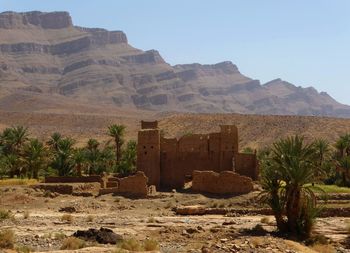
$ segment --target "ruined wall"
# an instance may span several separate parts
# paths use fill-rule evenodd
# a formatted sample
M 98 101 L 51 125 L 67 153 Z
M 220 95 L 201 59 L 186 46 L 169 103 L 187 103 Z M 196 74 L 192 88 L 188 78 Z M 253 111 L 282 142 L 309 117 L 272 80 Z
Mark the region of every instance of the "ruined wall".
M 218 173 L 211 171 L 193 171 L 193 175 L 192 188 L 194 191 L 211 193 L 216 194 L 243 194 L 253 191 L 253 186 L 252 179 L 248 177 L 240 175 L 231 171 L 225 171 Z
M 255 154 L 247 154 L 237 153 L 234 160 L 235 162 L 235 172 L 241 175 L 247 176 L 253 179 L 253 180 L 257 180 L 258 178 L 258 163 L 257 158 Z
M 155 129 L 150 130 L 143 130 L 139 131 L 138 135 L 137 154 L 137 167 L 139 171 L 143 171 L 147 176 L 149 180 L 149 185 L 155 185 L 158 189 L 160 185 L 160 131 Z
M 148 179 L 145 175 L 144 173 L 139 171 L 134 175 L 127 177 L 118 179 L 119 183 L 118 190 L 119 193 L 125 193 L 136 196 L 142 197 L 146 197 L 148 193 L 148 189 L 147 185 Z

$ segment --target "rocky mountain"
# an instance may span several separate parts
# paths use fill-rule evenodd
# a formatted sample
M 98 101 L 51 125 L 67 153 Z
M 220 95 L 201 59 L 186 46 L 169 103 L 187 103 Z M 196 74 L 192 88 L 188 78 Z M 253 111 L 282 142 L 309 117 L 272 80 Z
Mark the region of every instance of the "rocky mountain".
M 65 12 L 44 13 L 35 11 L 23 13 L 5 12 L 0 14 L 0 110 L 11 111 L 33 111 L 58 110 L 61 106 L 73 111 L 82 107 L 91 108 L 95 105 L 109 108 L 164 111 L 224 113 L 231 112 L 249 114 L 282 114 L 305 115 L 323 115 L 345 117 L 350 117 L 350 107 L 339 103 L 323 92 L 319 93 L 314 88 L 302 88 L 278 79 L 262 85 L 259 81 L 242 75 L 232 62 L 224 62 L 212 65 L 191 64 L 171 66 L 154 50 L 144 51 L 134 48 L 128 44 L 127 36 L 121 31 L 108 31 L 104 29 L 74 26 L 70 15 Z

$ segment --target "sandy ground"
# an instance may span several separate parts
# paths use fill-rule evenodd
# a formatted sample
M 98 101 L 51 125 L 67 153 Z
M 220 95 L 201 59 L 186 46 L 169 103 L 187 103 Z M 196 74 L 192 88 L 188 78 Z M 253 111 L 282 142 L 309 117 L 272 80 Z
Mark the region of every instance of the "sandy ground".
M 306 247 L 299 243 L 289 241 L 273 236 L 275 225 L 272 217 L 266 217 L 263 224 L 262 220 L 263 216 L 239 216 L 234 214 L 226 215 L 179 216 L 172 210 L 177 206 L 198 204 L 208 206 L 248 208 L 260 207 L 256 200 L 257 192 L 224 199 L 210 198 L 200 194 L 180 193 L 159 193 L 154 197 L 147 199 L 131 199 L 119 196 L 106 195 L 97 197 L 81 197 L 62 195 L 47 197 L 44 192 L 34 190 L 25 186 L 2 187 L 0 200 L 1 208 L 11 210 L 15 218 L 0 221 L 1 229 L 11 229 L 15 232 L 17 245 L 25 245 L 36 251 L 48 251 L 59 250 L 64 239 L 78 230 L 103 227 L 111 229 L 125 238 L 135 238 L 141 241 L 149 237 L 159 242 L 161 252 L 204 252 L 205 246 L 213 252 L 312 252 L 310 248 Z M 329 217 L 316 220 L 315 232 L 324 234 L 330 240 L 332 247 L 338 250 L 332 252 L 350 252 L 346 230 L 348 218 L 336 217 Z M 61 221 L 62 216 L 67 213 L 58 211 L 64 207 L 74 207 L 75 211 L 71 213 L 72 221 Z M 264 234 L 258 234 L 250 230 L 260 223 L 268 233 Z M 115 248 L 115 246 L 102 246 L 108 251 Z M 25 214 L 29 214 L 29 218 L 24 218 Z M 98 252 L 95 248 L 90 252 Z

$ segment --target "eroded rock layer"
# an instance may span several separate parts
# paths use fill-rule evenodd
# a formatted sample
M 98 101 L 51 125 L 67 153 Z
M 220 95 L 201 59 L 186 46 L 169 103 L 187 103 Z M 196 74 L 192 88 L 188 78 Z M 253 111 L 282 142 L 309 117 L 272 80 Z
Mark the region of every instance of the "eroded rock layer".
M 0 14 L 0 109 L 20 111 L 24 102 L 32 101 L 33 107 L 32 111 L 38 110 L 42 111 L 51 106 L 40 102 L 44 99 L 37 100 L 38 93 L 43 98 L 49 98 L 54 95 L 62 97 L 62 105 L 67 98 L 78 104 L 105 105 L 128 109 L 150 109 L 160 111 L 213 112 L 234 112 L 238 113 L 320 115 L 341 116 L 346 117 L 350 116 L 350 107 L 340 104 L 325 93 L 320 93 L 312 88 L 300 88 L 278 79 L 263 85 L 258 81 L 242 75 L 235 64 L 228 61 L 212 65 L 192 64 L 169 66 L 156 50 L 141 51 L 129 45 L 126 35 L 121 31 L 109 31 L 97 28 L 86 28 L 74 26 L 69 13 L 65 12 L 46 13 L 35 11 L 25 13 L 5 12 Z M 25 96 L 25 101 L 18 99 Z

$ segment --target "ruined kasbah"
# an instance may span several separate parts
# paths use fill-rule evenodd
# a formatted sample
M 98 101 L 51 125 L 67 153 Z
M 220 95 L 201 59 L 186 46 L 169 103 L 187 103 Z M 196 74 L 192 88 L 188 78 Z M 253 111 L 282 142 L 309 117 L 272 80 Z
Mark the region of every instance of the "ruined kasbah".
M 204 134 L 192 134 L 183 136 L 179 139 L 173 138 L 164 138 L 161 133 L 157 121 L 149 122 L 141 121 L 141 129 L 138 134 L 137 159 L 137 166 L 138 170 L 144 172 L 148 179 L 148 185 L 155 185 L 157 189 L 182 189 L 188 180 L 192 180 L 192 189 L 196 191 L 204 192 L 225 194 L 244 193 L 252 190 L 252 180 L 257 180 L 258 174 L 258 163 L 256 154 L 247 154 L 239 153 L 238 140 L 238 131 L 236 126 L 232 125 L 220 125 L 220 132 Z

